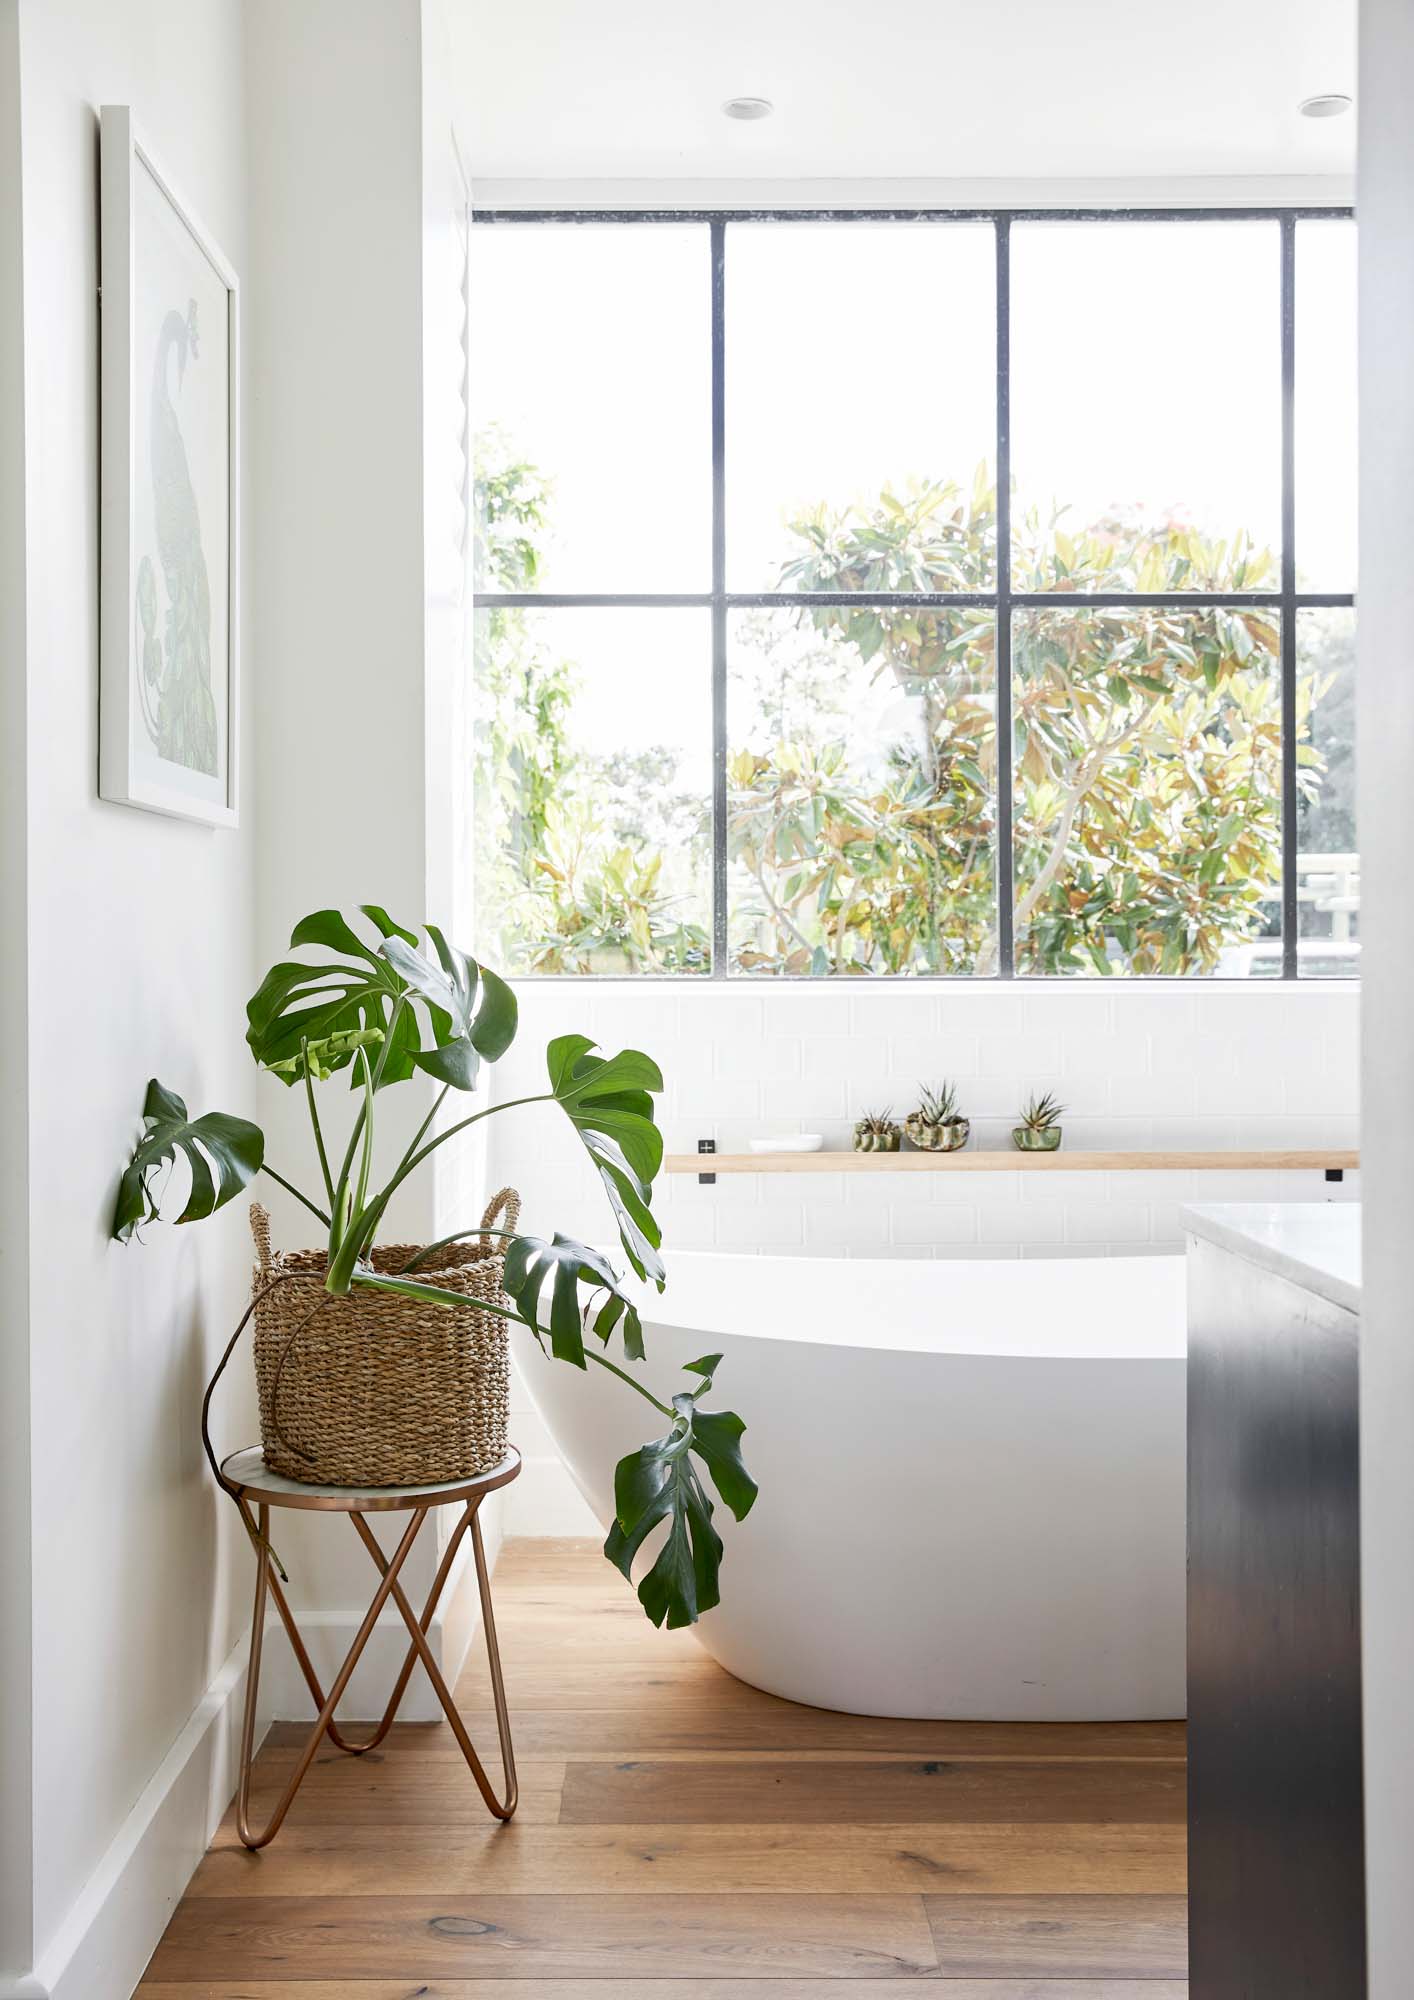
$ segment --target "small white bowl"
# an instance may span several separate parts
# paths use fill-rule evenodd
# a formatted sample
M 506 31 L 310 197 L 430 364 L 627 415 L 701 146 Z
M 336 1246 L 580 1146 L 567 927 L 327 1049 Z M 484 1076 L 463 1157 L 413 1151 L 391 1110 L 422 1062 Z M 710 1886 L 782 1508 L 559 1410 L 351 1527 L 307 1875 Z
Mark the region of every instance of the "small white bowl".
M 757 1154 L 779 1154 L 812 1153 L 821 1150 L 824 1136 L 815 1132 L 776 1137 L 756 1138 L 750 1140 L 750 1150 Z

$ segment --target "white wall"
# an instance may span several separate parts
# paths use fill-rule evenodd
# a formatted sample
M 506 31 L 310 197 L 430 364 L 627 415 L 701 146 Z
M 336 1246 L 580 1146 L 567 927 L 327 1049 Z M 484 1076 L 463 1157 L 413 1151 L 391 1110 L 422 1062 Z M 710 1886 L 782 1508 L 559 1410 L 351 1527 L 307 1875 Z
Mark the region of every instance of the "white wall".
M 246 252 L 239 0 L 20 0 L 19 21 L 23 192 L 27 557 L 26 729 L 6 753 L 27 759 L 23 842 L 16 854 L 28 903 L 28 1145 L 33 1577 L 32 1958 L 46 1980 L 67 1975 L 84 1903 L 144 1788 L 193 1715 L 240 1633 L 248 1584 L 243 1537 L 204 1472 L 197 1429 L 201 1387 L 248 1278 L 240 1215 L 123 1250 L 106 1240 L 118 1169 L 134 1137 L 146 1078 L 158 1074 L 195 1103 L 248 1113 L 255 1093 L 241 1044 L 242 1003 L 253 969 L 254 862 L 251 828 L 219 833 L 100 802 L 95 794 L 98 577 L 98 106 L 128 101 L 149 142 L 240 269 Z M 111 1973 L 88 1964 L 75 1990 L 103 2000 Z M 236 1393 L 229 1422 L 246 1431 L 251 1399 Z
M 29 1351 L 28 1328 L 27 996 L 25 674 L 24 414 L 18 0 L 0 0 L 0 933 L 7 941 L 0 959 L 0 1212 L 6 1220 L 0 1248 L 0 1516 L 7 1528 L 0 1540 L 0 1914 L 0 1992 L 9 1974 L 30 1964 L 33 1926 L 30 1890 L 32 1846 Z
M 1409 895 L 1409 775 L 1414 766 L 1414 678 L 1409 671 L 1414 589 L 1408 551 L 1414 535 L 1414 374 L 1409 353 L 1414 299 L 1414 13 L 1406 0 L 1362 0 L 1360 95 L 1361 522 L 1359 743 L 1365 950 L 1364 1146 L 1369 1168 L 1364 1221 L 1365 1282 L 1362 1333 L 1362 1502 L 1367 1852 L 1372 2000 L 1403 2000 L 1414 1961 L 1414 1907 L 1408 1890 L 1414 1859 L 1414 1715 L 1410 1694 L 1414 1641 L 1414 1344 L 1410 1336 L 1410 1236 L 1414 1205 L 1414 1041 L 1410 1029 L 1410 995 L 1414 982 L 1414 914 Z
M 500 1102 L 544 1086 L 543 1048 L 551 1035 L 579 1029 L 609 1048 L 640 1046 L 661 1063 L 667 1087 L 660 1115 L 669 1151 L 694 1152 L 699 1138 L 715 1137 L 720 1151 L 745 1151 L 751 1135 L 819 1129 L 830 1147 L 847 1145 L 851 1123 L 866 1108 L 911 1109 L 917 1084 L 953 1076 L 977 1146 L 1005 1146 L 1021 1100 L 1033 1089 L 1054 1090 L 1068 1106 L 1065 1144 L 1078 1149 L 1263 1148 L 1356 1145 L 1358 991 L 1353 983 L 986 985 L 912 983 L 793 987 L 519 981 L 521 1036 L 494 1079 Z M 657 1200 L 670 1264 L 673 1248 L 859 1257 L 974 1258 L 1179 1253 L 1178 1205 L 1194 1199 L 1353 1199 L 1360 1176 L 1328 1185 L 1319 1173 L 956 1173 L 922 1176 L 740 1176 L 703 1189 L 693 1176 L 663 1178 Z M 528 1226 L 612 1242 L 612 1225 L 594 1177 L 555 1107 L 535 1107 L 489 1121 L 488 1185 L 512 1181 L 526 1194 Z M 507 1528 L 518 1533 L 589 1531 L 542 1431 L 518 1394 L 514 1431 L 532 1463 L 507 1502 Z
M 251 560 L 259 580 L 251 631 L 269 691 L 256 721 L 255 796 L 260 831 L 258 948 L 262 966 L 280 955 L 294 921 L 314 909 L 378 902 L 411 927 L 439 917 L 456 936 L 456 673 L 462 626 L 456 446 L 461 377 L 456 226 L 460 197 L 438 7 L 409 0 L 247 0 L 246 65 L 252 136 L 250 273 L 253 459 Z M 366 1606 L 373 1571 L 355 1539 L 318 1520 L 281 1524 L 296 1609 L 323 1629 L 314 1656 L 331 1669 Z M 474 1147 L 457 1143 L 394 1199 L 384 1234 L 424 1242 L 459 1226 Z M 317 1176 L 302 1097 L 262 1079 L 259 1100 L 273 1162 L 307 1187 Z M 379 1160 L 391 1167 L 432 1102 L 433 1084 L 420 1077 L 379 1098 Z M 287 1197 L 271 1200 L 277 1243 L 306 1244 L 319 1226 Z M 278 1712 L 305 1712 L 282 1634 L 270 1646 Z M 411 1557 L 405 1580 L 414 1598 L 431 1582 L 437 1546 L 429 1535 Z M 374 1648 L 368 1673 L 351 1687 L 351 1713 L 365 1710 L 389 1656 Z M 405 1713 L 429 1717 L 440 1712 L 417 1676 Z M 383 1621 L 388 1645 L 401 1649 L 396 1610 Z

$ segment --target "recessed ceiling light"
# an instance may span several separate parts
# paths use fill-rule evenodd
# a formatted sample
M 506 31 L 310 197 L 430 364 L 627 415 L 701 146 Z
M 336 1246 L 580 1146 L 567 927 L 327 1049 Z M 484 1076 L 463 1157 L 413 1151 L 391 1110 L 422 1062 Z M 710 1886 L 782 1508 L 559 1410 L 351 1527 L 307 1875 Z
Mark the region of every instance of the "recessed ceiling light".
M 770 100 L 755 96 L 742 96 L 728 99 L 722 106 L 723 113 L 731 119 L 748 122 L 761 120 L 771 115 L 774 107 Z
M 1349 95 L 1335 93 L 1314 95 L 1302 101 L 1299 106 L 1300 115 L 1314 119 L 1326 119 L 1339 116 L 1350 110 L 1353 100 Z

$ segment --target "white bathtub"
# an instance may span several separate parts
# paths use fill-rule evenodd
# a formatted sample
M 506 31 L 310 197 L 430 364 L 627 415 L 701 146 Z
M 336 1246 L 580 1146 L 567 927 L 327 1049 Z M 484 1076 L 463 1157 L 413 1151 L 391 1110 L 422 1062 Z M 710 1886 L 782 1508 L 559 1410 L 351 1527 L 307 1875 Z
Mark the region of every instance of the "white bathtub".
M 928 1718 L 1048 1720 L 1171 1718 L 1185 1714 L 1185 1325 L 1182 1257 L 975 1262 L 876 1261 L 674 1253 L 666 1293 L 645 1300 L 646 1382 L 662 1395 L 681 1386 L 677 1364 L 718 1348 L 725 1356 L 710 1405 L 736 1408 L 748 1424 L 743 1451 L 762 1493 L 744 1524 L 716 1506 L 724 1544 L 720 1604 L 696 1628 L 704 1648 L 741 1680 L 802 1703 L 866 1714 Z M 532 1351 L 522 1367 L 530 1391 L 592 1510 L 609 1523 L 614 1461 L 653 1433 L 653 1411 L 600 1370 L 585 1376 Z

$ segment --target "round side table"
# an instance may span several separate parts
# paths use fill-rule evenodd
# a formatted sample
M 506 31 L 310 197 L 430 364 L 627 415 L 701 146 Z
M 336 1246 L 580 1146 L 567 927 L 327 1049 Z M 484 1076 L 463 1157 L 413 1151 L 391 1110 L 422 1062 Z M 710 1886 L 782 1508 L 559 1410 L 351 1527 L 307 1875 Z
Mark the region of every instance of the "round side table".
M 477 1477 L 434 1485 L 361 1489 L 302 1484 L 270 1471 L 258 1446 L 228 1456 L 221 1466 L 222 1479 L 238 1504 L 255 1548 L 257 1566 L 237 1800 L 238 1836 L 249 1849 L 264 1847 L 278 1831 L 325 1734 L 338 1749 L 356 1757 L 379 1746 L 393 1724 L 416 1660 L 420 1658 L 489 1812 L 505 1821 L 516 1811 L 517 1789 L 513 1749 L 478 1511 L 487 1494 L 512 1482 L 521 1470 L 521 1455 L 512 1448 L 500 1464 Z M 379 1584 L 340 1670 L 325 1695 L 273 1566 L 268 1532 L 271 1507 L 347 1514 L 380 1574 Z M 504 1799 L 494 1791 L 425 1637 L 462 1540 L 469 1530 L 471 1535 L 505 1783 Z M 319 1714 L 289 1780 L 265 1828 L 256 1834 L 249 1825 L 248 1806 L 267 1594 L 274 1601 Z M 391 1596 L 408 1627 L 412 1641 L 385 1711 L 373 1734 L 363 1742 L 348 1741 L 334 1720 L 335 1711 L 382 1610 Z M 450 1503 L 462 1505 L 462 1512 L 447 1545 L 419 1620 L 399 1583 L 399 1574 L 431 1510 Z M 385 1556 L 365 1517 L 371 1512 L 409 1512 L 412 1516 L 391 1558 Z

